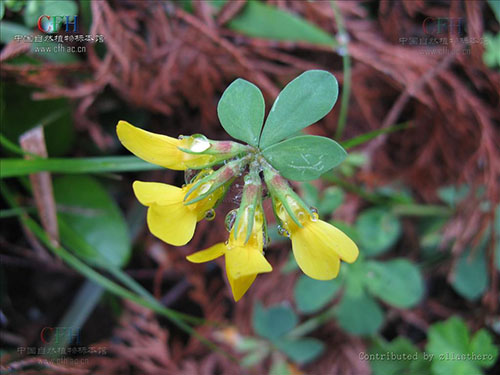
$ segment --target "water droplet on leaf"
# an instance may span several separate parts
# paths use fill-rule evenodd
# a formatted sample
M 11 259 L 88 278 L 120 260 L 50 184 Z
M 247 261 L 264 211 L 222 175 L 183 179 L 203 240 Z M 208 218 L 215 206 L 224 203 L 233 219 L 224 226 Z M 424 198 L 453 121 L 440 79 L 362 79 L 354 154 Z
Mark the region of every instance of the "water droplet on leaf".
M 227 231 L 230 232 L 234 224 L 237 214 L 238 209 L 233 209 L 226 215 L 225 220 L 225 226 Z
M 214 220 L 216 216 L 215 210 L 213 209 L 209 209 L 211 210 L 206 211 L 205 216 L 205 220 L 210 221 Z

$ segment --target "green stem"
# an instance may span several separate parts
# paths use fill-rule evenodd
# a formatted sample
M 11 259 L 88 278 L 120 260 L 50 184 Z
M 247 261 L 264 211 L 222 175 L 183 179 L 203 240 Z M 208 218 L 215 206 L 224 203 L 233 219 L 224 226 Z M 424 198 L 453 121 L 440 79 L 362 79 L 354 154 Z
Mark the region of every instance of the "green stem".
M 322 325 L 326 322 L 334 317 L 334 308 L 329 308 L 324 312 L 309 319 L 292 330 L 287 336 L 293 338 L 301 337 L 313 331 Z
M 351 88 L 351 59 L 348 50 L 347 36 L 348 35 L 344 26 L 342 15 L 335 1 L 333 0 L 330 3 L 333 10 L 338 29 L 338 34 L 340 37 L 340 45 L 339 49 L 344 52 L 342 54 L 343 68 L 343 88 L 341 100 L 341 105 L 337 128 L 336 130 L 335 137 L 337 140 L 341 140 L 344 131 L 347 118 Z

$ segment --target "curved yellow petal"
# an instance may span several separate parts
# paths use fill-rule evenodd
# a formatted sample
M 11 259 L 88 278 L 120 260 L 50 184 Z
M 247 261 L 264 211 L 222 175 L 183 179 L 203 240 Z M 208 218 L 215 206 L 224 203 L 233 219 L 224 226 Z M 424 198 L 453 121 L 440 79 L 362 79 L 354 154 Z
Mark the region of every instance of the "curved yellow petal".
M 313 230 L 316 235 L 322 238 L 324 243 L 340 257 L 340 259 L 348 263 L 353 263 L 357 259 L 359 252 L 357 245 L 343 232 L 334 226 L 321 220 L 317 220 L 316 222 L 311 222 L 309 225 L 313 226 Z
M 149 132 L 136 127 L 125 121 L 119 121 L 116 129 L 118 137 L 125 148 L 140 158 L 151 163 L 175 170 L 182 170 L 186 169 L 183 159 L 185 153 L 178 149 L 179 140 L 174 138 Z
M 259 249 L 248 246 L 238 246 L 227 250 L 225 254 L 226 268 L 229 277 L 235 279 L 254 274 L 270 272 L 272 271 L 272 267 L 265 258 Z
M 228 273 L 228 280 L 231 287 L 232 292 L 235 302 L 241 299 L 244 294 L 245 294 L 252 284 L 256 278 L 256 274 L 246 276 L 235 279 L 231 278 Z
M 166 205 L 175 204 L 183 201 L 185 192 L 181 188 L 163 183 L 151 182 L 134 181 L 133 188 L 135 194 L 140 203 L 146 206 L 150 206 L 153 204 Z
M 196 263 L 201 263 L 210 261 L 215 259 L 221 256 L 225 253 L 226 249 L 226 245 L 222 242 L 214 245 L 204 250 L 199 251 L 189 255 L 185 258 L 191 262 Z
M 304 228 L 300 228 L 293 232 L 291 236 L 293 253 L 298 265 L 305 274 L 313 279 L 324 280 L 329 280 L 335 278 L 338 274 L 340 266 L 340 260 L 338 255 L 325 244 L 323 238 L 315 234 L 310 225 L 305 225 Z
M 147 222 L 151 233 L 163 241 L 175 246 L 183 246 L 193 237 L 197 221 L 197 216 L 196 212 L 189 209 L 181 203 L 162 206 L 155 204 L 149 207 L 147 215 Z

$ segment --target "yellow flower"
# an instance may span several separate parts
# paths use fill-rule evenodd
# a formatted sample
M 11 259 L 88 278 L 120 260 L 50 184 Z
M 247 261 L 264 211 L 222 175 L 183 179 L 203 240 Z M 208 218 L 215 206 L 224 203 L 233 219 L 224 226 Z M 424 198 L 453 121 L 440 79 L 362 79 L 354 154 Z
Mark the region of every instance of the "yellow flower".
M 219 243 L 211 247 L 187 256 L 188 260 L 194 263 L 200 263 L 210 261 L 219 257 L 225 255 L 226 272 L 228 280 L 232 290 L 234 300 L 237 301 L 245 294 L 259 273 L 264 273 L 272 271 L 272 266 L 268 263 L 263 254 L 263 222 L 264 218 L 261 206 L 255 211 L 253 226 L 249 239 L 245 242 L 248 227 L 251 214 L 249 206 L 245 207 L 240 220 L 241 224 L 237 229 L 233 226 L 230 233 L 228 241 L 224 243 Z M 237 230 L 237 234 L 235 237 L 235 230 Z
M 287 203 L 294 215 L 302 225 L 300 226 L 292 219 L 282 203 L 278 201 L 275 204 L 275 211 L 282 223 L 283 227 L 288 233 L 292 242 L 292 250 L 298 265 L 305 274 L 312 278 L 320 280 L 328 280 L 337 277 L 340 267 L 340 259 L 348 263 L 352 263 L 357 259 L 359 252 L 357 246 L 349 237 L 336 227 L 324 221 L 318 219 L 318 215 L 314 211 L 312 215 L 297 203 L 297 201 L 288 195 L 287 198 Z
M 119 121 L 116 129 L 118 137 L 125 148 L 140 158 L 151 163 L 175 170 L 200 169 L 214 164 L 232 157 L 247 150 L 246 146 L 234 142 L 226 141 L 210 141 L 202 135 L 197 135 L 182 137 L 179 139 L 149 132 L 133 126 L 125 121 Z M 187 150 L 190 152 L 185 152 L 181 149 Z
M 134 181 L 133 185 L 133 189 L 136 196 L 140 203 L 148 207 L 147 218 L 148 227 L 153 235 L 165 242 L 177 246 L 181 246 L 186 244 L 193 236 L 197 222 L 203 219 L 208 211 L 212 209 L 225 192 L 225 186 L 221 186 L 206 197 L 192 204 L 186 205 L 184 201 L 186 194 L 191 188 L 195 182 L 188 184 L 181 188 L 163 183 Z M 191 193 L 190 197 L 195 197 L 206 193 L 211 187 L 210 182 L 202 185 Z

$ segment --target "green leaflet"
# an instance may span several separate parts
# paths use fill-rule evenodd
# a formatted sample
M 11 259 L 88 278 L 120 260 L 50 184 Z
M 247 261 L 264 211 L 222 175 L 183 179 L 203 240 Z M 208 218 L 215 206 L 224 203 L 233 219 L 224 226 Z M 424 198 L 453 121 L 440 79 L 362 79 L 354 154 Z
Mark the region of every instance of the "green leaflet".
M 262 128 L 265 112 L 265 106 L 264 99 L 261 92 L 257 86 L 243 79 L 237 79 L 225 90 L 218 104 L 217 111 L 221 124 L 228 134 L 234 138 L 245 142 L 253 146 L 257 147 L 259 142 L 260 133 Z
M 128 261 L 131 251 L 131 245 L 126 223 L 120 210 L 108 193 L 95 178 L 88 176 L 64 176 L 54 180 L 54 194 L 58 207 L 58 217 L 62 241 L 86 260 L 104 268 L 108 266 L 121 267 Z
M 312 313 L 316 312 L 322 308 L 332 300 L 339 290 L 342 284 L 338 278 L 336 279 L 326 281 L 313 279 L 305 275 L 301 275 L 296 284 L 295 283 L 294 293 L 297 309 L 305 313 Z
M 333 108 L 338 96 L 338 84 L 336 78 L 328 72 L 320 70 L 310 70 L 303 73 L 288 84 L 281 92 L 276 99 L 267 118 L 261 137 L 260 143 L 260 147 L 264 149 L 282 140 L 300 130 L 316 122 L 322 118 Z
M 408 308 L 413 306 L 419 302 L 423 296 L 424 288 L 422 277 L 418 268 L 410 262 L 404 259 L 397 259 L 384 262 L 370 261 L 366 262 L 367 276 L 368 280 L 365 285 L 371 293 L 391 305 L 402 308 Z
M 291 138 L 266 148 L 262 153 L 272 166 L 278 170 L 282 176 L 288 179 L 299 181 L 304 181 L 316 179 L 329 170 L 341 163 L 347 155 L 345 150 L 336 142 L 329 138 L 309 135 Z
M 243 34 L 253 37 L 283 41 L 300 42 L 306 42 L 314 44 L 334 47 L 337 43 L 335 39 L 326 32 L 318 27 L 291 13 L 262 3 L 258 1 L 249 1 L 239 15 L 229 22 L 228 27 Z

